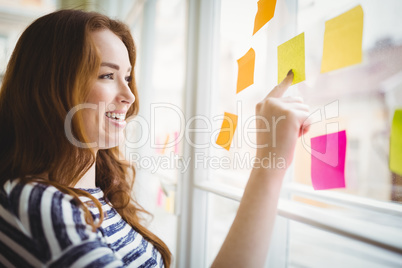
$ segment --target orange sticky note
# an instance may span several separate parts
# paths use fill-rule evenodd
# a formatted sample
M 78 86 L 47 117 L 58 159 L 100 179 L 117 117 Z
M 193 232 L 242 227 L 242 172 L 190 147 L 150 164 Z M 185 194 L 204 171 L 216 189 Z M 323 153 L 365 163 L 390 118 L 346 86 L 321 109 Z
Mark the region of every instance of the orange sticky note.
M 363 8 L 359 5 L 354 8 L 332 19 L 325 22 L 325 26 L 323 50 L 323 54 L 321 66 L 321 73 L 324 73 L 341 68 L 360 63 L 362 60 L 362 46 L 363 24 Z
M 278 46 L 278 83 L 280 83 L 286 76 L 290 69 L 292 69 L 294 74 L 294 78 L 292 84 L 293 85 L 297 83 L 301 82 L 305 80 L 305 42 L 304 33 L 297 36 Z
M 236 93 L 238 93 L 254 83 L 254 76 L 255 56 L 255 52 L 252 47 L 244 56 L 237 60 L 238 64 L 238 74 L 237 85 L 237 89 Z
M 167 144 L 169 140 L 169 134 L 167 134 L 165 141 L 164 146 L 162 150 L 162 154 L 164 154 L 167 146 Z
M 224 115 L 224 119 L 222 123 L 221 129 L 217 139 L 216 143 L 224 148 L 229 151 L 231 144 L 237 125 L 238 116 L 237 115 L 225 112 Z
M 275 10 L 276 4 L 276 0 L 259 0 L 257 4 L 258 4 L 258 10 L 256 15 L 255 18 L 254 26 L 253 35 L 261 28 L 270 20 L 273 18 Z

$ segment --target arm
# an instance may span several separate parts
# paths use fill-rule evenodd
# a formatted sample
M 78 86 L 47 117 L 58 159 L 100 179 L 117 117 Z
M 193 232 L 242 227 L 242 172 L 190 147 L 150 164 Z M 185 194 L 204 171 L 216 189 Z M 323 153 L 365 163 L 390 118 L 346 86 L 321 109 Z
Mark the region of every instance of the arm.
M 243 195 L 237 214 L 228 234 L 214 262 L 212 267 L 260 267 L 264 265 L 274 224 L 281 185 L 288 166 L 291 164 L 296 142 L 302 131 L 302 125 L 308 115 L 308 106 L 302 103 L 301 99 L 293 97 L 281 97 L 293 80 L 293 73 L 289 72 L 284 81 L 272 90 L 267 97 L 256 105 L 256 115 L 264 117 L 268 120 L 285 116 L 285 119 L 281 120 L 276 129 L 276 146 L 272 146 L 273 131 L 268 133 L 264 132 L 257 133 L 257 145 L 269 145 L 266 147 L 257 149 L 256 157 L 261 160 L 269 154 L 284 158 L 287 167 L 267 169 L 262 166 L 256 161 Z M 266 127 L 262 122 L 257 120 L 257 129 L 262 129 Z

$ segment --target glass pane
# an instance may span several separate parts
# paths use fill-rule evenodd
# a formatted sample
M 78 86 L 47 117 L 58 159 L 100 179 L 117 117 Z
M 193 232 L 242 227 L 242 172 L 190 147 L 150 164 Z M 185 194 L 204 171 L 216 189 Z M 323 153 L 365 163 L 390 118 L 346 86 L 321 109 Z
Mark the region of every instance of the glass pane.
M 207 262 L 209 268 L 219 251 L 235 217 L 239 204 L 239 202 L 235 201 L 210 193 L 208 195 L 208 206 L 209 206 L 207 242 Z
M 306 144 L 298 143 L 296 150 L 292 179 L 284 183 L 284 187 L 296 184 L 311 186 L 311 157 L 305 146 L 311 146 L 310 138 L 327 133 L 327 123 L 335 123 L 338 130 L 347 130 L 346 167 L 346 189 L 328 190 L 376 200 L 402 202 L 402 177 L 391 173 L 388 165 L 390 125 L 395 109 L 402 106 L 402 28 L 394 25 L 402 25 L 402 18 L 398 12 L 402 7 L 402 2 L 396 0 L 384 1 L 377 0 L 359 1 L 355 0 L 325 1 L 304 0 L 294 1 L 278 1 L 274 18 L 256 34 L 252 36 L 254 17 L 257 11 L 256 1 L 239 1 L 221 0 L 220 25 L 218 36 L 215 79 L 212 84 L 211 115 L 213 130 L 220 130 L 224 111 L 239 115 L 238 126 L 229 152 L 214 143 L 218 132 L 214 132 L 211 138 L 210 160 L 214 158 L 219 165 L 209 165 L 209 179 L 238 187 L 244 187 L 248 177 L 255 151 L 251 137 L 256 134 L 243 131 L 253 127 L 255 122 L 250 120 L 254 114 L 255 105 L 277 84 L 277 46 L 299 34 L 305 32 L 305 50 L 306 80 L 297 85 L 291 87 L 288 94 L 302 96 L 313 112 L 319 109 L 325 120 L 311 126 L 310 132 L 303 138 Z M 289 267 L 395 267 L 402 259 L 378 248 L 299 224 L 293 223 L 289 230 Z M 364 12 L 363 41 L 363 59 L 362 63 L 326 73 L 321 73 L 321 66 L 325 21 L 342 14 L 360 3 Z M 371 210 L 367 205 L 367 210 L 352 209 L 338 204 L 330 204 L 294 195 L 293 200 L 322 208 L 327 213 L 374 223 L 395 228 L 402 228 L 399 214 L 389 215 Z M 254 84 L 236 95 L 237 61 L 252 47 L 256 54 Z M 210 234 L 209 248 L 216 247 L 209 255 L 210 264 L 227 232 L 225 227 L 226 232 Z M 334 118 L 325 118 L 324 107 L 334 103 L 338 115 Z M 307 248 L 313 257 L 304 257 Z M 218 210 L 226 205 L 215 202 Z M 315 257 L 315 249 L 323 256 Z M 220 214 L 211 216 L 214 222 Z
M 137 20 L 137 28 L 141 28 L 141 37 L 138 32 L 135 34 L 141 38 L 141 43 L 136 42 L 143 57 L 138 65 L 139 80 L 140 112 L 136 122 L 127 126 L 126 131 L 130 142 L 126 142 L 129 148 L 128 157 L 131 162 L 135 164 L 137 171 L 135 187 L 135 197 L 154 217 L 150 229 L 166 243 L 173 255 L 177 257 L 176 246 L 178 219 L 176 209 L 177 205 L 177 181 L 181 171 L 178 161 L 181 151 L 180 144 L 176 140 L 177 134 L 181 129 L 179 113 L 182 113 L 183 109 L 186 46 L 186 0 L 158 0 L 153 7 L 154 0 L 142 5 L 148 10 L 142 11 L 143 20 Z
M 151 116 L 150 129 L 151 133 L 150 142 L 154 150 L 155 157 L 159 164 L 153 165 L 154 168 L 152 172 L 164 177 L 171 183 L 176 183 L 180 169 L 176 155 L 180 155 L 180 143 L 178 139 L 179 133 L 183 130 L 180 116 L 184 113 L 184 108 L 183 104 L 184 96 L 185 68 L 186 20 L 186 1 L 182 0 L 158 0 L 157 5 L 155 27 L 156 27 L 155 38 L 155 48 L 152 52 L 154 61 L 152 73 L 152 103 L 154 107 L 144 107 L 144 109 L 150 109 Z
M 211 113 L 212 125 L 211 148 L 209 152 L 210 161 L 215 160 L 219 165 L 209 165 L 210 171 L 209 179 L 221 182 L 237 187 L 244 187 L 252 167 L 256 144 L 255 135 L 255 105 L 264 98 L 277 83 L 277 62 L 276 55 L 277 47 L 291 30 L 283 27 L 285 21 L 294 19 L 291 6 L 284 1 L 277 1 L 277 5 L 274 18 L 253 35 L 254 21 L 257 10 L 257 1 L 227 0 L 222 0 L 220 9 L 220 25 L 217 45 L 216 70 L 214 82 L 212 86 Z M 254 83 L 240 92 L 236 94 L 238 74 L 238 65 L 237 60 L 244 56 L 252 47 L 255 52 Z M 220 129 L 225 111 L 239 116 L 237 127 L 230 150 L 228 151 L 219 146 L 215 142 Z M 271 164 L 275 166 L 275 159 L 271 159 Z
M 8 8 L 15 8 L 19 10 L 19 13 L 23 14 L 24 13 L 28 11 L 34 12 L 41 11 L 43 12 L 50 11 L 54 10 L 56 6 L 58 1 L 56 0 L 15 0 L 13 1 L 0 1 L 0 8 L 7 8 L 6 12 L 11 10 Z
M 346 238 L 292 221 L 289 221 L 289 244 L 288 267 L 293 268 L 305 267 L 312 268 L 319 268 L 323 267 L 330 268 L 354 268 L 358 267 L 373 268 L 400 267 L 402 260 L 399 254 L 384 251 L 376 247 Z
M 389 151 L 390 127 L 395 109 L 402 106 L 402 29 L 393 25 L 402 25 L 402 18 L 398 12 L 402 7 L 402 2 L 397 0 L 381 1 L 377 0 L 365 1 L 352 1 L 348 0 L 338 1 L 307 1 L 299 1 L 298 21 L 298 31 L 305 31 L 306 41 L 306 81 L 300 84 L 298 88 L 306 103 L 310 104 L 312 113 L 320 108 L 323 119 L 319 122 L 312 125 L 310 131 L 304 138 L 306 146 L 299 142 L 296 151 L 295 169 L 293 181 L 302 184 L 311 185 L 311 157 L 307 149 L 310 145 L 310 138 L 325 134 L 327 126 L 331 123 L 337 130 L 346 130 L 347 142 L 345 172 L 346 188 L 333 190 L 354 195 L 368 197 L 376 200 L 402 202 L 401 177 L 391 173 L 389 166 Z M 364 14 L 363 39 L 363 59 L 362 63 L 326 73 L 320 74 L 322 56 L 325 21 L 341 14 L 359 4 L 362 6 Z M 334 107 L 337 117 L 329 119 L 325 118 L 324 107 L 335 103 Z

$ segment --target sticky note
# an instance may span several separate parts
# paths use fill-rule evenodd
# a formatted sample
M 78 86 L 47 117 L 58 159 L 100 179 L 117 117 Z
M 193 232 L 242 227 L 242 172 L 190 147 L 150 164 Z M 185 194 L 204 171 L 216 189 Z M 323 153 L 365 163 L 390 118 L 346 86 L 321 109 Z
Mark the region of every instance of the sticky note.
M 224 119 L 222 123 L 221 129 L 216 142 L 219 145 L 229 151 L 231 144 L 237 125 L 238 116 L 230 113 L 225 112 L 224 115 Z
M 270 20 L 273 18 L 275 10 L 276 4 L 276 0 L 259 0 L 257 4 L 258 5 L 258 9 L 257 13 L 255 17 L 253 35 L 261 28 Z
M 238 74 L 237 85 L 237 89 L 236 93 L 238 93 L 254 83 L 254 77 L 255 55 L 255 51 L 251 48 L 244 56 L 237 60 L 238 64 Z
M 175 192 L 173 191 L 169 191 L 168 195 L 166 196 L 165 211 L 169 213 L 174 213 L 175 197 Z
M 391 171 L 399 175 L 402 175 L 402 109 L 400 109 L 395 111 L 392 122 L 391 130 L 390 145 L 389 163 Z
M 297 83 L 301 82 L 305 80 L 305 42 L 304 33 L 297 36 L 278 46 L 278 83 L 280 83 L 286 76 L 290 69 L 292 69 L 294 74 L 294 78 L 292 84 L 293 85 Z
M 333 133 L 311 138 L 311 175 L 313 188 L 316 190 L 339 188 L 345 188 L 345 177 L 344 173 L 345 169 L 346 145 L 347 141 L 346 137 L 346 133 L 344 130 L 339 132 Z
M 325 22 L 324 42 L 323 47 L 323 53 L 321 67 L 321 73 L 327 72 L 359 63 L 362 61 L 362 47 L 363 25 L 363 8 L 359 5 L 354 8 L 332 19 Z
M 165 141 L 164 146 L 162 150 L 162 154 L 165 154 L 165 152 L 169 139 L 169 134 L 167 134 Z
M 162 206 L 163 195 L 163 191 L 161 187 L 158 188 L 157 197 L 157 206 L 160 207 Z

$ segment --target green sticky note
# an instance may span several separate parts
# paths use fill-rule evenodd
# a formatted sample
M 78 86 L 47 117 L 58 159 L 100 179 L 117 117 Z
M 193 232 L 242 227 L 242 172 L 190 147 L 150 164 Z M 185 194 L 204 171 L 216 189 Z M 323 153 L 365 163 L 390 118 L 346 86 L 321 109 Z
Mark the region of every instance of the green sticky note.
M 389 160 L 390 166 L 390 170 L 395 173 L 399 175 L 402 175 L 402 109 L 400 109 L 395 111 L 394 116 L 392 122 L 390 142 L 390 155 L 389 153 L 390 158 Z
M 278 83 L 280 83 L 286 76 L 290 69 L 293 69 L 294 77 L 292 85 L 301 82 L 305 80 L 305 42 L 304 33 L 297 36 L 278 46 Z

